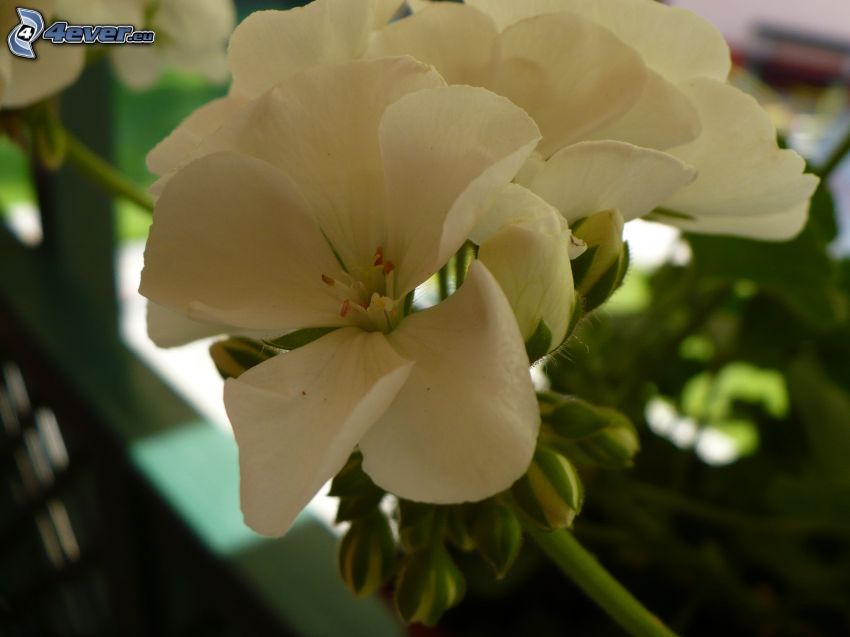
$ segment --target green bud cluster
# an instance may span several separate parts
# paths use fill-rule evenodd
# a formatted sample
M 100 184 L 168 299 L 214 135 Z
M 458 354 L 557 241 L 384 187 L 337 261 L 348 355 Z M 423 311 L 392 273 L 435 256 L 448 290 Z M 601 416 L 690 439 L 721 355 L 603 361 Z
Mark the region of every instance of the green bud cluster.
M 497 579 L 505 577 L 519 556 L 523 542 L 523 525 L 532 522 L 546 529 L 569 528 L 583 507 L 584 491 L 577 467 L 587 463 L 611 468 L 627 466 L 639 447 L 637 435 L 631 423 L 615 410 L 599 407 L 578 399 L 550 392 L 538 395 L 543 428 L 529 469 L 509 490 L 481 502 L 444 506 L 391 498 L 396 506 L 389 512 L 382 506 L 388 494 L 376 485 L 362 469 L 362 454 L 355 452 L 332 482 L 330 494 L 340 499 L 336 522 L 350 524 L 339 547 L 339 567 L 344 582 L 358 596 L 372 594 L 394 579 L 394 599 L 398 613 L 405 622 L 435 625 L 444 613 L 462 600 L 466 589 L 465 577 L 453 559 L 453 551 L 476 552 L 492 569 Z

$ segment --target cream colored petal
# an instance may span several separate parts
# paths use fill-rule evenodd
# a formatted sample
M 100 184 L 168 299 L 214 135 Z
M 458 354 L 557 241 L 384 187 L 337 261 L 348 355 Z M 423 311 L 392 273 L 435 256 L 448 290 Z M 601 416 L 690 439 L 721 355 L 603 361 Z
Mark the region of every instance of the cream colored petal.
M 714 215 L 691 219 L 670 218 L 659 216 L 655 219 L 689 232 L 701 234 L 728 235 L 746 238 L 773 241 L 785 241 L 793 238 L 807 225 L 810 202 L 806 201 L 783 211 L 756 216 L 736 216 Z
M 383 414 L 407 379 L 412 363 L 399 356 L 388 344 L 384 335 L 348 328 L 333 332 L 304 347 L 275 357 L 226 382 L 224 392 L 224 403 L 233 427 L 239 449 L 241 505 L 246 524 L 263 535 L 279 536 L 285 533 L 301 510 L 328 480 L 341 470 L 358 441 Z
M 529 218 L 506 223 L 491 237 L 481 244 L 478 257 L 499 283 L 512 308 L 520 328 L 524 341 L 528 341 L 543 320 L 551 333 L 550 351 L 560 345 L 564 339 L 571 320 L 575 297 L 569 251 L 571 234 L 557 210 L 529 191 L 518 186 L 514 186 L 507 196 L 511 202 L 504 208 L 512 208 L 514 212 L 529 211 Z M 531 211 L 545 211 L 541 216 Z
M 354 62 L 317 68 L 293 77 L 240 111 L 199 147 L 199 153 L 234 150 L 263 159 L 276 166 L 296 183 L 333 246 L 351 271 L 371 266 L 377 247 L 386 248 L 383 220 L 386 204 L 384 167 L 379 144 L 379 125 L 387 107 L 409 93 L 445 84 L 442 78 L 429 67 L 406 57 Z M 422 141 L 419 130 L 432 130 L 431 124 L 409 119 L 402 123 L 404 136 L 421 141 L 416 153 L 433 144 L 433 136 Z M 406 215 L 415 205 L 409 199 L 418 193 L 411 191 L 393 211 L 396 216 Z M 398 161 L 413 162 L 411 170 L 420 167 L 419 159 L 404 157 Z M 409 174 L 409 178 L 419 180 L 423 173 Z M 409 114 L 416 118 L 421 117 L 418 111 Z M 440 128 L 450 125 L 440 121 Z
M 338 280 L 342 276 L 331 252 L 296 188 L 282 173 L 260 160 L 231 153 L 220 153 L 197 160 L 176 174 L 158 200 L 146 249 L 140 292 L 152 301 L 199 320 L 250 329 L 279 330 L 342 325 L 338 303 L 322 280 L 323 274 Z
M 422 91 L 406 96 L 388 108 L 381 122 L 380 138 L 388 196 L 388 204 L 385 222 L 387 237 L 386 255 L 396 263 L 397 295 L 403 294 L 424 281 L 449 259 L 464 243 L 484 212 L 483 205 L 492 194 L 511 181 L 539 141 L 539 132 L 533 121 L 520 109 L 503 97 L 482 89 L 463 85 Z
M 695 171 L 682 161 L 665 153 L 620 142 L 600 141 L 577 144 L 567 148 L 554 155 L 530 183 L 529 188 L 558 209 L 569 223 L 594 213 L 606 210 L 618 210 L 627 221 L 647 214 L 672 194 L 694 180 Z
M 368 39 L 376 18 L 376 0 L 316 0 L 305 6 L 283 11 L 258 11 L 248 16 L 234 31 L 229 46 L 229 64 L 233 77 L 232 92 L 251 97 L 260 95 L 279 82 L 299 72 L 320 65 L 348 61 L 360 57 L 368 45 Z
M 364 469 L 380 487 L 409 500 L 446 504 L 480 500 L 505 490 L 527 470 L 536 442 L 540 418 L 523 342 L 507 301 L 497 283 L 482 264 L 474 262 L 464 285 L 448 300 L 432 308 L 410 316 L 387 338 L 400 355 L 416 362 L 406 383 L 389 409 L 360 442 Z
M 690 11 L 649 0 L 467 0 L 467 3 L 490 14 L 502 29 L 526 17 L 561 11 L 572 11 L 608 29 L 625 43 L 638 51 L 648 65 L 670 81 L 676 82 L 695 77 L 703 76 L 725 81 L 731 68 L 729 48 L 719 31 L 710 22 Z
M 147 324 L 148 336 L 158 347 L 165 348 L 177 347 L 197 340 L 210 337 L 229 332 L 231 327 L 219 324 L 199 322 L 188 318 L 182 314 L 173 311 L 156 303 L 148 301 L 147 306 Z
M 484 205 L 485 211 L 470 236 L 474 243 L 481 245 L 508 224 L 522 224 L 542 232 L 558 233 L 564 228 L 559 214 L 553 216 L 552 212 L 557 213 L 557 209 L 537 195 L 520 185 L 512 182 L 494 193 Z
M 35 43 L 34 50 L 37 56 L 35 60 L 23 59 L 12 56 L 9 52 L 5 40 L 7 33 L 3 33 L 1 55 L 7 59 L 4 63 L 8 70 L 8 81 L 2 103 L 2 108 L 22 108 L 58 93 L 72 85 L 83 71 L 85 52 L 82 46 L 61 46 L 45 41 Z
M 589 135 L 588 139 L 622 141 L 637 145 L 661 150 L 691 142 L 698 137 L 701 131 L 701 125 L 698 113 L 686 95 L 675 85 L 665 80 L 658 74 L 651 71 L 639 100 L 625 115 Z
M 732 87 L 712 80 L 697 79 L 682 86 L 698 109 L 703 126 L 702 135 L 692 143 L 668 151 L 697 168 L 699 175 L 695 181 L 663 202 L 662 207 L 701 220 L 717 216 L 730 220 L 736 217 L 779 216 L 788 232 L 803 225 L 806 206 L 819 181 L 814 175 L 804 174 L 805 161 L 793 151 L 779 149 L 776 140 L 776 131 L 768 115 L 753 98 Z M 748 223 L 740 227 L 745 236 L 753 236 L 754 228 Z M 773 238 L 777 230 L 765 228 L 765 238 Z M 724 221 L 725 233 L 735 234 L 733 226 Z M 793 210 L 798 216 L 792 220 Z
M 499 94 L 504 95 L 528 112 L 538 124 L 544 137 L 538 150 L 547 157 L 566 145 L 585 139 L 596 130 L 612 122 L 626 113 L 639 101 L 647 78 L 647 71 L 638 54 L 604 29 L 574 14 L 563 12 L 524 19 L 506 29 L 500 36 L 501 55 L 492 80 L 485 86 Z
M 407 18 L 398 21 L 374 34 L 366 56 L 377 57 L 408 54 L 423 62 L 434 65 L 449 84 L 484 85 L 491 72 L 493 61 L 493 47 L 497 32 L 496 26 L 488 16 L 468 6 L 449 2 L 433 3 L 425 9 Z
M 151 87 L 159 77 L 163 63 L 163 57 L 155 45 L 122 46 L 111 49 L 110 58 L 114 69 L 120 81 L 131 89 L 138 90 L 143 90 Z
M 201 141 L 214 132 L 231 116 L 246 103 L 247 99 L 232 95 L 208 102 L 184 119 L 172 133 L 151 150 L 147 157 L 147 167 L 154 174 L 162 176 L 176 169 L 192 155 Z

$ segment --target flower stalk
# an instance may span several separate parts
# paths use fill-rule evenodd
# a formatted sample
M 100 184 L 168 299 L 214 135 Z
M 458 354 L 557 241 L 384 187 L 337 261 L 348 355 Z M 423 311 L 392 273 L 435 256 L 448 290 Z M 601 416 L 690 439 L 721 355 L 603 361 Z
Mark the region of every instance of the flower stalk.
M 79 170 L 85 177 L 89 179 L 110 195 L 123 198 L 136 204 L 149 212 L 153 212 L 153 201 L 149 194 L 119 172 L 111 165 L 87 147 L 66 130 L 64 134 L 67 140 L 66 155 L 67 160 Z
M 514 507 L 526 533 L 559 568 L 615 621 L 633 637 L 676 637 L 674 632 L 665 626 L 662 621 L 648 610 L 605 569 L 578 541 L 570 531 L 560 529 L 552 531 L 542 529 L 520 510 Z

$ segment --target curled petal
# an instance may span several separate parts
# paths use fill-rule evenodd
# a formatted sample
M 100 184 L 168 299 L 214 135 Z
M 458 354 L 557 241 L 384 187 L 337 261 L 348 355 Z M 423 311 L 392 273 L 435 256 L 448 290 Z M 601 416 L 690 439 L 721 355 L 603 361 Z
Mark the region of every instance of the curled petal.
M 703 126 L 702 135 L 692 143 L 668 151 L 698 169 L 699 177 L 692 183 L 663 202 L 662 207 L 679 214 L 664 221 L 692 230 L 738 235 L 734 218 L 746 218 L 740 227 L 740 235 L 756 238 L 785 239 L 792 237 L 804 225 L 808 209 L 808 201 L 817 186 L 818 180 L 814 175 L 804 174 L 805 162 L 796 152 L 779 148 L 776 139 L 776 130 L 768 115 L 753 98 L 733 87 L 708 79 L 698 79 L 681 85 L 698 109 Z M 763 217 L 763 232 L 758 231 L 759 217 Z
M 506 223 L 491 237 L 480 245 L 479 258 L 499 283 L 514 312 L 524 340 L 528 342 L 543 320 L 551 334 L 550 343 L 544 353 L 556 348 L 563 342 L 571 319 L 575 298 L 569 250 L 571 234 L 557 210 L 526 189 L 513 185 L 510 207 L 516 210 L 540 211 L 542 215 Z
M 417 92 L 404 97 L 388 108 L 381 122 L 380 139 L 388 196 L 388 204 L 384 223 L 387 229 L 389 254 L 396 255 L 398 294 L 414 288 L 437 270 L 461 247 L 485 211 L 483 205 L 493 193 L 511 181 L 533 150 L 539 139 L 539 131 L 527 114 L 505 98 L 484 89 L 465 86 L 453 86 Z
M 529 188 L 558 209 L 570 223 L 599 211 L 618 210 L 627 221 L 647 214 L 673 193 L 694 180 L 695 171 L 681 160 L 662 152 L 613 141 L 578 143 L 555 154 L 529 183 Z
M 299 349 L 269 359 L 225 384 L 224 402 L 234 430 L 239 450 L 241 504 L 246 523 L 260 534 L 278 536 L 286 532 L 300 511 L 327 481 L 341 469 L 360 438 L 386 410 L 408 377 L 412 363 L 399 356 L 380 333 L 366 333 L 354 328 L 344 328 L 331 333 Z
M 507 488 L 527 470 L 535 447 L 539 425 L 539 414 L 522 339 L 509 305 L 493 276 L 478 262 L 474 262 L 463 286 L 448 300 L 432 308 L 408 317 L 387 339 L 402 356 L 415 362 L 408 380 L 389 409 L 359 443 L 364 457 L 363 468 L 378 485 L 401 497 L 411 500 L 445 504 L 484 499 Z

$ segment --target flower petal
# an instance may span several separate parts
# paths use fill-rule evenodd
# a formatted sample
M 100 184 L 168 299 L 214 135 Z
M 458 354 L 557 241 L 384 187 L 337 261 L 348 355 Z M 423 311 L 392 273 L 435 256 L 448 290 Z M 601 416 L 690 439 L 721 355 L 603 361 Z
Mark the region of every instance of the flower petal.
M 514 216 L 523 215 L 527 218 L 516 218 L 503 224 L 493 235 L 481 244 L 478 257 L 498 282 L 514 312 L 524 340 L 528 341 L 543 320 L 551 333 L 550 351 L 561 344 L 565 337 L 571 319 L 575 297 L 569 251 L 571 233 L 557 210 L 526 189 L 512 183 L 492 207 L 495 217 L 506 218 L 505 212 L 512 209 Z
M 739 217 L 771 217 L 765 219 L 764 238 L 788 238 L 805 223 L 806 204 L 816 188 L 818 181 L 815 176 L 804 173 L 805 161 L 793 151 L 779 149 L 776 140 L 776 131 L 768 115 L 754 99 L 733 87 L 709 79 L 697 79 L 682 85 L 698 109 L 703 125 L 702 135 L 692 143 L 668 151 L 697 168 L 700 176 L 691 184 L 662 203 L 664 208 L 695 218 L 697 223 L 686 223 L 690 229 L 706 223 L 708 218 L 723 217 L 724 233 L 737 234 L 730 220 Z M 759 236 L 752 223 L 740 226 L 743 236 Z M 777 220 L 781 220 L 781 228 L 771 227 Z M 669 224 L 680 225 L 676 219 L 670 219 Z
M 432 68 L 407 57 L 360 61 L 317 68 L 290 78 L 242 109 L 199 146 L 197 153 L 233 150 L 262 159 L 277 167 L 295 183 L 309 204 L 323 231 L 350 271 L 370 266 L 377 247 L 384 246 L 383 217 L 386 207 L 385 175 L 379 142 L 379 125 L 387 107 L 409 93 L 446 84 Z M 403 122 L 405 136 L 419 140 L 419 130 L 432 130 L 431 124 L 409 119 Z M 418 192 L 414 191 L 405 194 L 404 205 L 394 209 L 397 216 L 408 211 L 409 202 Z M 435 141 L 432 136 L 420 141 L 423 151 Z M 410 177 L 420 180 L 422 172 Z M 453 125 L 440 122 L 440 128 Z M 422 113 L 411 113 L 418 119 Z M 408 167 L 412 159 L 405 159 Z
M 147 156 L 147 167 L 154 174 L 162 176 L 178 168 L 194 152 L 201 141 L 214 132 L 231 116 L 248 101 L 236 95 L 231 95 L 213 100 L 204 105 L 185 118 L 171 134 L 156 145 Z
M 378 485 L 405 499 L 445 504 L 484 499 L 509 487 L 528 468 L 536 442 L 540 418 L 522 339 L 509 305 L 496 281 L 481 263 L 474 261 L 464 285 L 444 303 L 406 318 L 387 339 L 403 357 L 416 362 L 405 385 L 386 413 L 359 443 L 364 457 L 363 468 Z
M 149 301 L 147 305 L 147 322 L 148 336 L 158 347 L 167 348 L 180 346 L 197 340 L 229 332 L 229 326 L 195 321 L 156 303 Z
M 226 382 L 224 392 L 225 406 L 233 427 L 239 449 L 241 504 L 246 523 L 257 532 L 270 536 L 279 536 L 286 532 L 300 511 L 328 480 L 341 469 L 359 440 L 386 410 L 404 384 L 413 364 L 396 354 L 381 333 L 366 333 L 354 327 L 335 331 L 301 348 L 275 357 Z
M 625 115 L 589 135 L 587 139 L 622 141 L 641 146 L 662 150 L 690 142 L 697 138 L 702 130 L 698 113 L 686 95 L 674 84 L 665 80 L 657 73 L 649 71 L 640 99 Z
M 380 126 L 380 139 L 388 196 L 388 204 L 385 222 L 387 229 L 387 251 L 397 266 L 396 279 L 398 294 L 403 294 L 425 280 L 447 261 L 464 243 L 484 212 L 483 205 L 493 192 L 510 182 L 533 150 L 539 138 L 538 129 L 528 115 L 505 98 L 480 88 L 453 86 L 417 92 L 404 97 L 387 109 Z
M 84 68 L 85 55 L 84 46 L 57 46 L 42 41 L 37 48 L 37 59 L 31 60 L 14 57 L 9 52 L 4 41 L 3 50 L 0 54 L 7 58 L 6 64 L 9 71 L 9 79 L 3 97 L 2 107 L 6 109 L 24 107 L 62 91 L 76 81 Z
M 400 20 L 373 34 L 372 41 L 366 55 L 371 58 L 407 54 L 423 62 L 434 65 L 449 84 L 484 85 L 490 73 L 493 60 L 493 45 L 498 32 L 494 22 L 486 15 L 466 5 L 442 2 L 433 4 L 409 17 Z
M 594 213 L 606 210 L 618 210 L 627 221 L 649 213 L 661 202 L 694 179 L 695 171 L 681 160 L 662 152 L 613 141 L 582 142 L 564 149 L 552 157 L 538 174 L 530 180 L 529 188 L 558 209 L 570 223 Z
M 283 11 L 270 10 L 253 12 L 232 33 L 227 60 L 233 76 L 232 92 L 249 97 L 257 97 L 279 82 L 301 71 L 321 65 L 348 61 L 360 57 L 368 45 L 368 38 L 376 19 L 376 0 L 316 0 L 307 5 Z M 387 14 L 383 6 L 380 15 Z
M 500 35 L 501 55 L 493 79 L 485 85 L 499 95 L 504 95 L 528 112 L 539 126 L 544 137 L 538 150 L 547 157 L 568 144 L 585 139 L 594 131 L 622 116 L 638 102 L 647 80 L 647 70 L 639 55 L 603 28 L 575 14 L 560 12 L 526 19 L 510 26 Z
M 295 187 L 275 168 L 259 160 L 231 153 L 219 153 L 199 159 L 175 174 L 157 203 L 146 251 L 140 292 L 151 300 L 198 320 L 249 329 L 278 330 L 343 325 L 338 303 L 322 280 L 323 273 L 336 279 L 342 276 L 332 253 Z
M 699 76 L 725 80 L 731 68 L 731 64 L 728 46 L 719 31 L 709 22 L 691 11 L 648 0 L 521 0 L 466 0 L 467 3 L 489 14 L 502 29 L 525 18 L 561 11 L 572 11 L 604 27 L 641 54 L 648 65 L 669 80 L 675 82 Z

